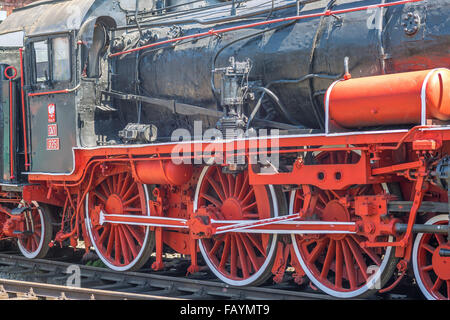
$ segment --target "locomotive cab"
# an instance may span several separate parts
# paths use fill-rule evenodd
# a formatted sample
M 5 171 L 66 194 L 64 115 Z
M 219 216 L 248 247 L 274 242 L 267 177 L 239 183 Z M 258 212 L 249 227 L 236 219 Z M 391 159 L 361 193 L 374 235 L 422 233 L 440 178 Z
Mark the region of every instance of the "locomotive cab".
M 74 62 L 75 53 L 73 44 L 74 40 L 74 33 L 63 33 L 29 38 L 25 41 L 27 68 L 27 98 L 30 124 L 31 150 L 33 158 L 31 170 L 41 172 L 66 172 L 71 170 L 71 149 L 77 145 L 76 138 L 76 90 L 74 89 L 77 85 L 76 66 Z

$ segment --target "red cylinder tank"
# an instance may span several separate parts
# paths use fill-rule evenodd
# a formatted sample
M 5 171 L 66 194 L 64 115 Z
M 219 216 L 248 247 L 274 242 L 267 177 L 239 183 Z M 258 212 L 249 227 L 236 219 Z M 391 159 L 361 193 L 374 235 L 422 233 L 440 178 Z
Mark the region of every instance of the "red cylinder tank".
M 329 118 L 340 126 L 350 128 L 372 126 L 421 123 L 422 94 L 425 98 L 427 119 L 436 119 L 446 121 L 450 120 L 450 69 L 441 69 L 402 73 L 377 76 L 351 79 L 339 82 L 329 88 L 325 97 L 325 108 L 329 107 Z
M 142 183 L 149 184 L 167 184 L 179 186 L 184 184 L 188 182 L 192 177 L 193 169 L 192 165 L 183 164 L 177 165 L 169 160 L 164 161 L 143 161 L 137 162 L 136 167 L 136 174 Z

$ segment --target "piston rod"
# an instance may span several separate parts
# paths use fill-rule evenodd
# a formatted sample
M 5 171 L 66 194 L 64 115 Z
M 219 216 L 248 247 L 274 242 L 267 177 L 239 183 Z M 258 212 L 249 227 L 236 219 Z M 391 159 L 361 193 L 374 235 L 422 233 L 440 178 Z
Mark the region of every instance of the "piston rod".
M 417 233 L 441 233 L 443 234 L 448 233 L 449 229 L 449 225 L 432 225 L 418 224 L 414 224 L 413 227 L 412 232 Z M 407 224 L 397 223 L 395 226 L 395 231 L 399 233 L 403 233 L 406 232 L 407 228 Z

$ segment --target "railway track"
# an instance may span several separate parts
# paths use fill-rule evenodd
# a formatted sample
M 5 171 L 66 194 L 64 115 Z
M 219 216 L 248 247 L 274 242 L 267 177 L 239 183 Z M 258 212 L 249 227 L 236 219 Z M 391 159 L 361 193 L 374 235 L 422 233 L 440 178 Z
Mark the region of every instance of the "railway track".
M 319 293 L 300 292 L 297 286 L 286 284 L 257 287 L 233 287 L 218 281 L 196 279 L 195 275 L 191 277 L 147 273 L 145 269 L 140 272 L 118 272 L 103 268 L 83 265 L 66 258 L 67 261 L 43 260 L 39 259 L 31 260 L 13 253 L 0 253 L 0 294 L 21 295 L 25 298 L 85 299 L 134 299 L 143 300 L 166 299 L 213 300 L 318 300 L 328 300 L 333 298 Z

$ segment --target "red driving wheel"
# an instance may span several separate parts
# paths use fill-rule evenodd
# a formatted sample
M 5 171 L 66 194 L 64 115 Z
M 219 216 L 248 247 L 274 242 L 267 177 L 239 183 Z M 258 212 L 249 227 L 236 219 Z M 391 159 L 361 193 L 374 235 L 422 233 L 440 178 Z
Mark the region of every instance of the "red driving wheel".
M 212 237 L 214 238 L 200 240 L 200 247 L 203 257 L 214 274 L 224 282 L 234 286 L 256 285 L 267 280 L 270 275 L 275 255 L 277 236 L 273 235 L 253 233 L 226 233 Z M 273 217 L 278 214 L 278 200 L 275 190 L 272 186 L 266 187 L 249 185 L 249 179 L 247 170 L 237 174 L 223 174 L 221 167 L 206 167 L 201 174 L 197 189 L 194 206 L 194 210 L 203 206 L 213 205 L 221 210 L 216 219 L 221 220 L 255 220 Z
M 413 248 L 413 268 L 417 284 L 425 297 L 430 300 L 450 300 L 450 257 L 441 257 L 439 251 L 442 249 L 450 250 L 450 245 L 447 234 L 417 234 Z M 447 225 L 449 218 L 447 214 L 442 214 L 434 217 L 428 220 L 425 224 L 438 225 Z
M 391 276 L 395 268 L 396 260 L 391 247 L 383 248 L 364 248 L 360 244 L 368 239 L 356 234 L 340 234 L 292 235 L 292 240 L 297 257 L 303 269 L 311 281 L 320 289 L 330 295 L 341 298 L 353 298 L 372 293 L 381 288 Z M 322 221 L 351 222 L 360 219 L 355 215 L 353 206 L 344 206 L 345 200 L 361 195 L 373 195 L 385 193 L 385 188 L 379 184 L 365 185 L 353 186 L 345 190 L 323 190 L 305 184 L 291 194 L 290 213 L 295 213 L 305 208 L 310 213 L 308 219 Z M 356 163 L 359 159 L 359 155 L 353 152 L 322 152 L 315 157 L 315 162 L 319 164 L 337 164 Z M 390 240 L 387 236 L 385 241 Z
M 154 238 L 153 234 L 148 227 L 136 225 L 118 224 L 106 223 L 100 226 L 98 217 L 94 213 L 97 206 L 103 208 L 106 214 L 131 215 L 150 215 L 147 205 L 148 201 L 148 191 L 146 186 L 136 183 L 133 179 L 130 172 L 126 171 L 121 173 L 113 174 L 97 181 L 92 190 L 87 196 L 86 203 L 86 226 L 92 242 L 101 260 L 110 268 L 117 271 L 136 270 L 143 266 L 150 256 L 154 247 Z

